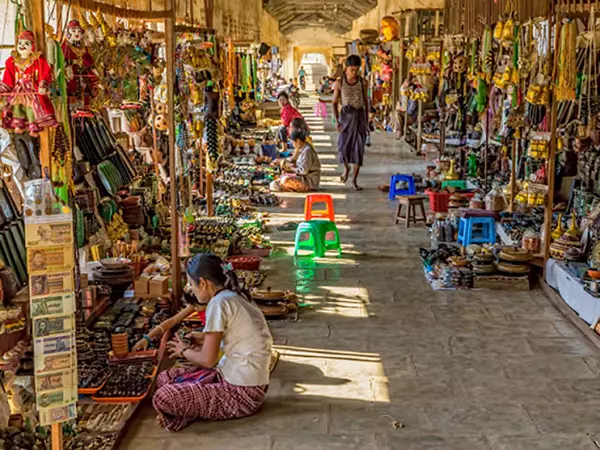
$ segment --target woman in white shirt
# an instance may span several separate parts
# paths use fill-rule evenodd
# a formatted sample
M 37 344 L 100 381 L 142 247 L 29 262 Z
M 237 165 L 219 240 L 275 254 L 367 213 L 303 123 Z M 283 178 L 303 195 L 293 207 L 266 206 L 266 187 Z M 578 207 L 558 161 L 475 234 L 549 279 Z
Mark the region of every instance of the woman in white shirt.
M 196 367 L 185 369 L 171 369 L 159 375 L 153 401 L 161 425 L 171 431 L 178 431 L 196 419 L 221 420 L 245 417 L 256 413 L 263 403 L 269 382 L 269 369 L 271 354 L 272 338 L 265 319 L 261 311 L 239 287 L 235 273 L 219 257 L 212 254 L 200 254 L 193 257 L 187 265 L 187 275 L 195 298 L 192 304 L 183 312 L 174 317 L 173 323 L 164 323 L 157 327 L 164 331 L 179 322 L 195 309 L 203 309 L 206 305 L 206 323 L 201 344 L 192 347 L 177 339 L 168 346 L 170 355 L 184 358 Z M 221 349 L 224 355 L 219 359 Z

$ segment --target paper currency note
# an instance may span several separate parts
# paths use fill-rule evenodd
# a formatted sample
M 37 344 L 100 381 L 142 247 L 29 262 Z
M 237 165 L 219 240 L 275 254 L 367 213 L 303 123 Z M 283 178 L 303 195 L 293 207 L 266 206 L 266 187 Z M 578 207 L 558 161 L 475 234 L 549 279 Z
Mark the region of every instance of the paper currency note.
M 39 375 L 35 377 L 36 391 L 38 393 L 60 389 L 65 389 L 72 390 L 73 385 L 76 384 L 77 374 L 75 370 L 71 369 L 67 369 L 63 371 Z
M 50 246 L 35 248 L 27 248 L 27 255 L 28 269 L 30 274 L 38 274 L 42 272 L 64 271 L 73 269 L 74 259 L 72 245 L 53 245 L 55 246 Z
M 63 389 L 54 391 L 38 393 L 36 397 L 36 402 L 38 409 L 53 408 L 63 406 L 76 401 L 77 399 L 73 397 L 71 388 L 67 389 Z
M 37 298 L 32 298 L 30 301 L 31 316 L 34 318 L 38 317 L 74 313 L 75 309 L 75 296 L 71 293 L 66 295 L 60 295 Z
M 77 415 L 76 405 L 77 404 L 73 403 L 71 404 L 55 408 L 45 409 L 41 409 L 37 412 L 39 412 L 40 423 L 42 426 L 46 426 L 75 419 Z
M 31 297 L 35 297 L 44 296 L 52 294 L 70 293 L 74 290 L 73 275 L 71 270 L 67 272 L 60 272 L 47 274 L 33 275 L 30 276 L 30 293 Z
M 41 355 L 47 355 L 66 352 L 70 352 L 74 347 L 74 337 L 72 333 L 60 335 L 36 338 L 34 340 L 34 353 L 36 356 Z
M 54 372 L 66 369 L 70 369 L 76 365 L 76 359 L 72 352 L 68 352 L 61 354 L 44 355 L 36 352 L 34 359 L 34 367 L 36 375 L 43 374 L 50 372 Z
M 73 227 L 72 223 L 62 222 L 56 223 L 28 223 L 26 226 L 26 246 L 30 248 L 35 247 L 41 247 L 51 245 L 71 244 L 73 240 Z
M 75 326 L 75 320 L 74 315 L 70 314 L 66 315 L 62 315 L 50 317 L 38 318 L 33 320 L 33 332 L 34 338 L 66 333 L 73 330 Z

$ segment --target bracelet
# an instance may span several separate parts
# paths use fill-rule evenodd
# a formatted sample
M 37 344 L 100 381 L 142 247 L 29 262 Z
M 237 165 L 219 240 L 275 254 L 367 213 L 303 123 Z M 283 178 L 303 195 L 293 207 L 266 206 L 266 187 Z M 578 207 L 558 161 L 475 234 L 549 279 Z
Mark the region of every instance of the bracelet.
M 165 331 L 163 327 L 161 326 L 163 325 L 158 325 L 156 328 L 160 329 L 163 335 L 165 332 Z

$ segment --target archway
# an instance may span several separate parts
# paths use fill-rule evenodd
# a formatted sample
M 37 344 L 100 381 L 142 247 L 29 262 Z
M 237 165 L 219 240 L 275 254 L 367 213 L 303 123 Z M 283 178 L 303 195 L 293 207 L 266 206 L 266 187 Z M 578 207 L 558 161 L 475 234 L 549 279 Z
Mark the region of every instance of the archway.
M 304 67 L 307 76 L 306 89 L 310 91 L 317 89 L 319 86 L 319 81 L 324 77 L 330 75 L 330 66 L 332 55 L 331 49 L 315 48 L 316 49 L 297 47 L 295 53 L 295 66 L 297 67 L 296 74 L 299 67 Z

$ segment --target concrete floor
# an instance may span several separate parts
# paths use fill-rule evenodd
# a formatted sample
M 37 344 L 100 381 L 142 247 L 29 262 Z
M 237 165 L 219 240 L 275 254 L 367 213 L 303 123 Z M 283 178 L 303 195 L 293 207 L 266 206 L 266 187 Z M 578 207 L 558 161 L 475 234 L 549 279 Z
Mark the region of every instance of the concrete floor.
M 296 266 L 291 256 L 293 232 L 273 232 L 273 240 L 288 252 L 268 261 L 270 272 L 266 284 L 278 288 L 295 289 L 310 307 L 303 311 L 299 322 L 270 322 L 281 358 L 273 376 L 265 406 L 255 417 L 226 422 L 198 422 L 180 432 L 171 434 L 158 427 L 149 402 L 136 418 L 122 447 L 127 449 L 278 450 L 477 450 L 482 449 L 507 450 L 598 449 L 600 440 L 600 353 L 554 308 L 539 290 L 528 292 L 433 292 L 425 281 L 418 256 L 419 247 L 430 245 L 424 227 L 406 229 L 393 225 L 394 205 L 377 189 L 392 173 L 422 171 L 425 163 L 408 152 L 389 135 L 377 135 L 368 151 L 360 181 L 366 190 L 356 193 L 340 185 L 336 155 L 336 137 L 329 122 L 309 117 L 324 169 L 323 189 L 333 195 L 344 251 L 342 259 L 299 260 Z M 303 197 L 286 193 L 284 206 L 273 211 L 273 225 L 302 220 Z M 305 100 L 306 115 L 312 114 L 311 103 Z

